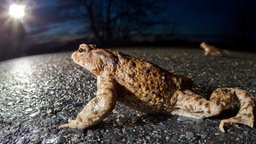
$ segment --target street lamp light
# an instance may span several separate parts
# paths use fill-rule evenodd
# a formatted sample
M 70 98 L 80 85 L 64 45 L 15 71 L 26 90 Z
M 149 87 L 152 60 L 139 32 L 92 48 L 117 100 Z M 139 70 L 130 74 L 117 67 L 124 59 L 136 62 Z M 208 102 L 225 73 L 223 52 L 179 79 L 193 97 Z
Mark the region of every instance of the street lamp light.
M 25 5 L 13 4 L 12 3 L 9 7 L 9 15 L 15 19 L 22 19 L 25 15 Z
M 6 25 L 5 25 L 9 32 L 5 35 L 9 35 L 8 44 L 7 44 L 9 48 L 6 51 L 6 55 L 8 55 L 8 57 L 17 57 L 22 55 L 24 46 L 23 45 L 25 33 L 26 32 L 24 27 L 25 21 L 25 4 L 19 3 L 14 3 L 10 4 L 9 2 L 9 9 L 8 13 L 9 17 L 6 22 Z

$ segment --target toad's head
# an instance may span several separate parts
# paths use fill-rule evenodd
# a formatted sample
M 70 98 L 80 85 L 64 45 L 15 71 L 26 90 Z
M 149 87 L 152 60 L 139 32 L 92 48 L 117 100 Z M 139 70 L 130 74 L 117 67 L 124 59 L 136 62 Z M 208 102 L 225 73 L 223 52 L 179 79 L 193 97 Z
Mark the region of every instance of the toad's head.
M 109 51 L 104 49 L 100 49 L 96 48 L 96 46 L 92 44 L 82 44 L 78 47 L 80 48 L 72 54 L 72 58 L 74 61 L 76 63 L 83 67 L 89 71 L 96 76 L 100 74 L 101 71 L 104 71 L 105 68 L 111 66 L 113 66 L 113 62 L 117 61 L 116 60 L 116 57 Z

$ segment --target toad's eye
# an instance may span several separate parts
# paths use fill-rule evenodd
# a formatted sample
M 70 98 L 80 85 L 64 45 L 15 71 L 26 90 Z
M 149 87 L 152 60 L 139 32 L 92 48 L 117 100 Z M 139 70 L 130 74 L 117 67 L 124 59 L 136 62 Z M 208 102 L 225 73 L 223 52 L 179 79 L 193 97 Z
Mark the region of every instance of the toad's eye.
M 77 50 L 80 52 L 84 52 L 84 49 L 80 48 Z

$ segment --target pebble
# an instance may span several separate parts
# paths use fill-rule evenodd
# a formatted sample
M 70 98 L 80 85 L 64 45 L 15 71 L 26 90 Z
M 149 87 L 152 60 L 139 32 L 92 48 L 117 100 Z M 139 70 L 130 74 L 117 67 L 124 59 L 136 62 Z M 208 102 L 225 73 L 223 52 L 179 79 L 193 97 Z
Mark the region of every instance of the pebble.
M 186 138 L 190 139 L 194 137 L 194 133 L 190 131 L 186 131 L 188 132 L 185 132 Z

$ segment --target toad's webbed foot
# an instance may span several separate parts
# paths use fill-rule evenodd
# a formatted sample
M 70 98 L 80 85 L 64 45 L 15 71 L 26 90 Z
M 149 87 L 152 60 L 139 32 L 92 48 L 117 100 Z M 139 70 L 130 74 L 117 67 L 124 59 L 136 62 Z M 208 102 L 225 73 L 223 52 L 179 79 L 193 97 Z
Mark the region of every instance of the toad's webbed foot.
M 219 127 L 222 132 L 225 132 L 224 127 L 225 124 L 232 124 L 230 125 L 238 124 L 243 124 L 248 126 L 252 128 L 253 128 L 254 124 L 254 115 L 255 101 L 251 95 L 249 95 L 246 91 L 238 89 L 228 89 L 232 91 L 237 98 L 239 102 L 240 106 L 240 109 L 236 116 L 234 117 L 222 120 L 221 121 Z

